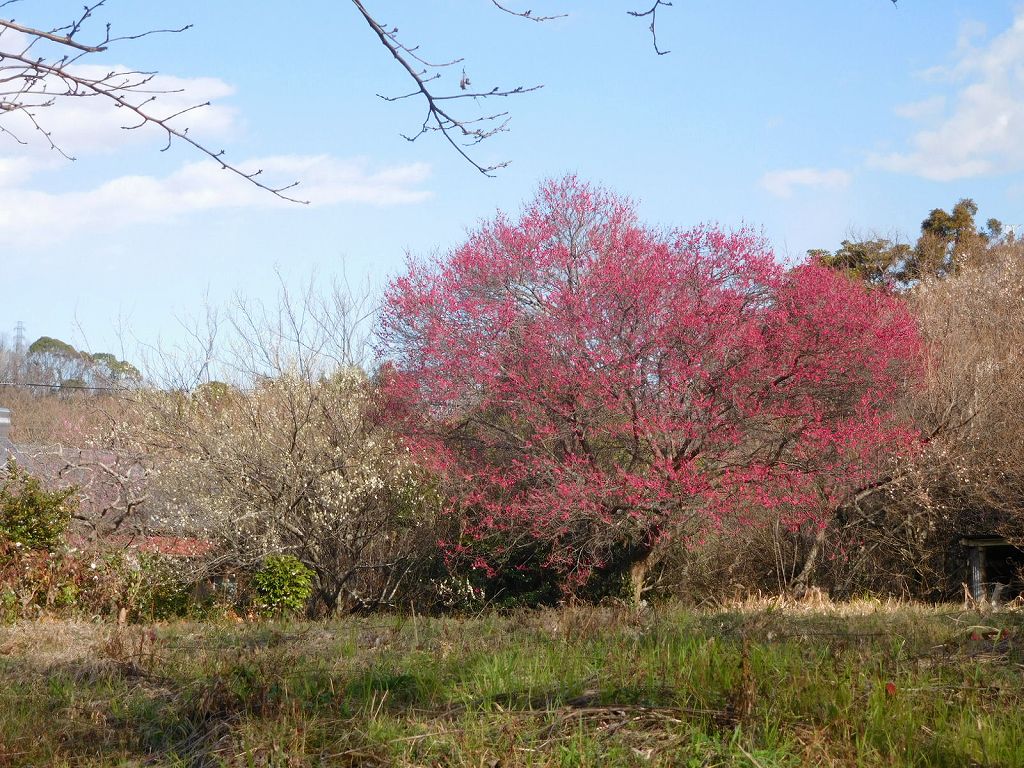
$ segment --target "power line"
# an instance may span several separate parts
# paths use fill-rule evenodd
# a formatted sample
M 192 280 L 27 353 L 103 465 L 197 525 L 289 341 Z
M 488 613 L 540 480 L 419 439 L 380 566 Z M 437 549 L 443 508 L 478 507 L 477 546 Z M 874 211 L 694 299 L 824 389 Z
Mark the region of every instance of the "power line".
M 15 387 L 38 388 L 54 390 L 79 390 L 102 391 L 114 391 L 121 392 L 126 390 L 126 387 L 104 386 L 94 386 L 75 384 L 55 384 L 0 381 L 0 387 Z

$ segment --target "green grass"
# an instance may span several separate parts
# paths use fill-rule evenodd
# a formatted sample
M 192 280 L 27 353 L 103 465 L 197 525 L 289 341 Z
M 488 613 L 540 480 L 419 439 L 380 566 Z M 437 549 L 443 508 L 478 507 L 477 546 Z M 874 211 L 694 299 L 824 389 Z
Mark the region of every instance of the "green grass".
M 325 623 L 185 623 L 126 628 L 62 622 L 28 623 L 0 629 L 0 765 L 343 766 L 879 766 L 1024 766 L 1024 617 L 1014 611 L 985 616 L 958 610 L 905 606 L 780 610 L 765 604 L 740 610 L 698 611 L 668 606 L 639 614 L 626 609 L 585 607 L 469 618 L 378 617 Z

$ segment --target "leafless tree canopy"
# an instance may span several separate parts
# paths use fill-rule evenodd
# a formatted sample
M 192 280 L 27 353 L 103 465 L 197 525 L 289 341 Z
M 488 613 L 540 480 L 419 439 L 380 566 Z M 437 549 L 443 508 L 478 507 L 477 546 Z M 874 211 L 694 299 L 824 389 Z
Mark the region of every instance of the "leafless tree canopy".
M 420 492 L 418 471 L 399 442 L 380 419 L 373 382 L 363 370 L 370 313 L 369 293 L 339 283 L 326 291 L 313 280 L 295 292 L 282 287 L 278 300 L 267 305 L 240 299 L 222 313 L 211 313 L 194 328 L 192 348 L 153 356 L 148 367 L 165 388 L 140 390 L 126 394 L 128 414 L 110 435 L 146 458 L 149 494 L 147 523 L 154 532 L 199 536 L 217 545 L 213 566 L 247 569 L 268 555 L 283 553 L 295 555 L 314 572 L 315 595 L 321 610 L 360 609 L 390 603 L 417 561 L 418 542 L 430 530 L 420 514 L 430 500 Z M 108 484 L 113 473 L 101 467 Z

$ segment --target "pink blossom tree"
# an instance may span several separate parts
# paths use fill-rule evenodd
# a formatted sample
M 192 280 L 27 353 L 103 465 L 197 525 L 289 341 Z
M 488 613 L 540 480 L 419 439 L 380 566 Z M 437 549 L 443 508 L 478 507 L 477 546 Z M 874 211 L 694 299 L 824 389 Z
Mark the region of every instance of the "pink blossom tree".
M 660 230 L 641 224 L 631 203 L 571 177 L 545 183 L 517 221 L 503 214 L 480 226 L 456 251 L 427 262 L 413 261 L 387 291 L 382 320 L 382 354 L 387 363 L 385 385 L 412 449 L 446 481 L 464 533 L 450 551 L 473 556 L 474 541 L 501 540 L 504 552 L 526 543 L 544 552 L 544 567 L 559 575 L 566 590 L 582 585 L 597 567 L 629 573 L 636 596 L 663 543 L 708 530 L 781 522 L 792 527 L 825 520 L 844 498 L 878 479 L 888 456 L 911 445 L 915 435 L 889 415 L 888 406 L 915 371 L 920 348 L 915 325 L 900 299 L 810 263 L 783 269 L 762 240 L 748 231 L 729 233 L 707 226 L 686 230 Z

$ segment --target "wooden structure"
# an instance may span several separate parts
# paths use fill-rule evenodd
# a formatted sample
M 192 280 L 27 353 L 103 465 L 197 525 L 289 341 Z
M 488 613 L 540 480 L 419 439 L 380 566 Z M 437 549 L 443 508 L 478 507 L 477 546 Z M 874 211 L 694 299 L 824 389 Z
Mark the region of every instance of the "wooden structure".
M 962 537 L 959 543 L 968 550 L 968 585 L 971 597 L 976 601 L 999 600 L 1000 595 L 994 593 L 989 596 L 989 562 L 993 554 L 1002 554 L 1005 558 L 1017 556 L 1024 563 L 1024 553 L 1008 541 L 1005 537 L 993 534 Z

